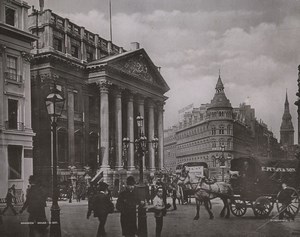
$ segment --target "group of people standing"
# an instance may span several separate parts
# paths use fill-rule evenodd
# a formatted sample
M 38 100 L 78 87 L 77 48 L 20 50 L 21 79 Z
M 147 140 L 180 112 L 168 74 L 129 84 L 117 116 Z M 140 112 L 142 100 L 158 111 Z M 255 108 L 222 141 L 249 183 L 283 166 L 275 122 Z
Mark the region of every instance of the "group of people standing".
M 135 181 L 133 176 L 129 176 L 126 181 L 126 186 L 124 190 L 120 192 L 116 204 L 116 208 L 120 213 L 120 219 L 122 231 L 122 235 L 126 237 L 133 237 L 137 235 L 137 220 L 136 215 L 137 211 L 137 207 L 141 207 L 153 212 L 156 220 L 156 236 L 160 237 L 161 235 L 163 224 L 163 217 L 166 213 L 166 209 L 168 206 L 164 197 L 164 193 L 165 191 L 163 186 L 158 186 L 156 190 L 156 194 L 153 200 L 152 204 L 145 203 L 143 200 L 139 200 L 135 186 Z M 93 195 L 89 197 L 89 202 L 87 216 L 88 219 L 93 211 L 95 217 L 97 217 L 99 221 L 99 225 L 98 229 L 97 236 L 98 237 L 106 236 L 105 229 L 104 227 L 107 219 L 108 214 L 114 212 L 114 206 L 109 197 L 108 192 L 108 186 L 105 182 L 100 182 L 98 186 L 98 192 Z

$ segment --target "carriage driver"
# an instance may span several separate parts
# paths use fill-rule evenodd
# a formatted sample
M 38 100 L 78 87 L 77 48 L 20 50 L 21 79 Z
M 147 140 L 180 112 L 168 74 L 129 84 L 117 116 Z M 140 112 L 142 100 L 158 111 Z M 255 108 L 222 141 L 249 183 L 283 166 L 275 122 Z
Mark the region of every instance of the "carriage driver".
M 281 220 L 286 216 L 288 220 L 294 220 L 294 217 L 291 212 L 290 212 L 287 207 L 291 202 L 292 198 L 292 192 L 294 192 L 290 189 L 287 189 L 287 185 L 286 183 L 282 183 L 282 191 L 279 193 L 278 200 L 281 204 L 282 202 L 282 206 L 280 211 L 279 218 Z

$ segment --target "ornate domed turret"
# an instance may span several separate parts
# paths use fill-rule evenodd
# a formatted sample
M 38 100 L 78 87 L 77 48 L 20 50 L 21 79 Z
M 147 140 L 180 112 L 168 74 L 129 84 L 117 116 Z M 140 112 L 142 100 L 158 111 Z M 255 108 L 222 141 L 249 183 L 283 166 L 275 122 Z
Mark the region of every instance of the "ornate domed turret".
M 213 98 L 209 107 L 209 109 L 216 108 L 232 108 L 230 101 L 227 98 L 224 91 L 224 86 L 221 79 L 220 74 L 216 85 L 216 92 Z

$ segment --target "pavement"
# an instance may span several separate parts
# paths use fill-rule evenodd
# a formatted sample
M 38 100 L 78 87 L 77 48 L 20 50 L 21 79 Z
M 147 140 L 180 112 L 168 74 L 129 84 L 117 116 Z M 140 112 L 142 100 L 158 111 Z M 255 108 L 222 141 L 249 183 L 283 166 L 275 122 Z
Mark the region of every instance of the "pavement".
M 222 202 L 218 199 L 212 200 L 213 212 L 215 216 L 214 220 L 209 220 L 208 215 L 203 206 L 200 209 L 200 219 L 196 221 L 192 220 L 196 212 L 194 203 L 187 205 L 177 205 L 178 210 L 169 210 L 167 214 L 164 218 L 164 222 L 162 234 L 163 237 L 191 237 L 195 236 L 230 237 L 239 237 L 243 236 L 247 237 L 300 236 L 300 216 L 298 215 L 293 222 L 283 221 L 279 221 L 275 216 L 277 213 L 275 209 L 271 212 L 271 217 L 275 217 L 274 219 L 258 219 L 254 217 L 252 210 L 247 210 L 245 217 L 238 217 L 232 216 L 228 219 L 218 217 L 222 207 Z M 87 206 L 87 201 L 76 202 L 69 203 L 66 201 L 60 201 L 59 203 L 61 210 L 61 231 L 63 237 L 89 237 L 96 236 L 98 225 L 98 220 L 92 216 L 86 220 Z M 3 223 L 0 227 L 0 237 L 28 237 L 28 226 L 21 223 L 27 221 L 28 215 L 26 211 L 16 217 L 10 210 L 2 216 Z M 121 236 L 120 213 L 116 212 L 108 215 L 106 226 L 107 237 Z M 155 236 L 155 219 L 153 213 L 147 213 L 148 237 Z M 48 220 L 50 220 L 50 211 L 51 203 L 48 203 L 46 210 Z M 20 210 L 22 206 L 17 206 L 16 209 Z M 0 206 L 1 211 L 4 206 Z M 171 203 L 170 198 L 167 202 Z M 45 237 L 50 235 L 48 233 Z

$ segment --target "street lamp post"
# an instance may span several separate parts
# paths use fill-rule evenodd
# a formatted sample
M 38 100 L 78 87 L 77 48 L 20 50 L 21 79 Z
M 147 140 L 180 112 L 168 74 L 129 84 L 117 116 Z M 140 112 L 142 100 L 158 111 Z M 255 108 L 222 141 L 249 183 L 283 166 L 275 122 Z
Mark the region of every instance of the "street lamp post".
M 298 145 L 300 145 L 300 64 L 298 67 L 298 78 L 297 80 L 298 90 L 296 94 L 297 97 L 297 101 L 294 103 L 297 107 L 298 121 Z
M 57 125 L 57 120 L 61 115 L 64 105 L 65 100 L 58 89 L 54 82 L 53 87 L 48 95 L 45 100 L 46 105 L 48 114 L 51 118 L 52 136 L 53 140 L 52 149 L 53 147 L 52 154 L 52 159 L 53 157 L 52 166 L 53 171 L 52 176 L 52 198 L 51 215 L 50 232 L 50 236 L 55 237 L 61 237 L 60 218 L 60 209 L 58 204 L 58 200 L 59 192 L 57 182 Z
M 142 130 L 144 118 L 139 114 L 136 118 L 138 129 L 138 135 L 139 137 L 133 142 L 131 142 L 129 138 L 127 137 L 123 138 L 123 149 L 127 151 L 128 147 L 129 149 L 129 144 L 134 142 L 136 152 L 137 152 L 138 157 L 139 161 L 139 184 L 137 185 L 137 189 L 138 193 L 137 193 L 139 201 L 145 201 L 146 197 L 146 192 L 143 177 L 144 176 L 143 171 L 143 158 L 145 154 L 145 152 L 147 148 L 147 144 L 150 142 L 155 150 L 158 148 L 158 139 L 159 138 L 155 137 L 149 142 L 147 141 L 147 137 L 144 134 Z M 138 232 L 139 236 L 147 236 L 147 221 L 146 210 L 143 205 L 139 205 L 138 210 Z

